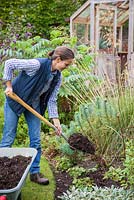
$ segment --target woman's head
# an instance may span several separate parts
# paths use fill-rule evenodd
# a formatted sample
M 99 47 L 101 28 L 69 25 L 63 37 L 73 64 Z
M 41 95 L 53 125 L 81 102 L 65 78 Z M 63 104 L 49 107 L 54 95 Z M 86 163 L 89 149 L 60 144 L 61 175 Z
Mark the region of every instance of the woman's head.
M 54 50 L 50 52 L 49 53 L 48 55 L 50 56 L 52 60 L 54 60 L 58 57 L 60 57 L 61 60 L 74 59 L 74 55 L 73 51 L 69 48 L 65 46 L 60 46 L 58 47 Z
M 52 70 L 57 70 L 61 71 L 66 68 L 73 62 L 74 56 L 74 52 L 69 48 L 65 46 L 60 46 L 56 48 L 56 49 L 49 53 L 50 58 L 51 56 L 52 62 Z

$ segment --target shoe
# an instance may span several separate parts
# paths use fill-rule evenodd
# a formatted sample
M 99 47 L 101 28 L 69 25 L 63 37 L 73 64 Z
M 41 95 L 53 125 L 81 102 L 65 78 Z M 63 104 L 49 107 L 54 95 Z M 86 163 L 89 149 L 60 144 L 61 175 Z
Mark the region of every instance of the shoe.
M 40 173 L 36 173 L 34 174 L 30 174 L 30 180 L 33 182 L 43 185 L 48 185 L 49 184 L 49 180 L 46 178 L 43 177 L 45 176 Z

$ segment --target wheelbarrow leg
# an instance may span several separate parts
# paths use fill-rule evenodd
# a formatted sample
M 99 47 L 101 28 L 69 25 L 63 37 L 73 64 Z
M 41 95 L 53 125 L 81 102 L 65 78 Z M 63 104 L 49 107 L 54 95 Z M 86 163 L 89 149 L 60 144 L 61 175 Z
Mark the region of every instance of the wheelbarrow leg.
M 22 200 L 21 195 L 21 191 L 17 199 L 18 200 Z

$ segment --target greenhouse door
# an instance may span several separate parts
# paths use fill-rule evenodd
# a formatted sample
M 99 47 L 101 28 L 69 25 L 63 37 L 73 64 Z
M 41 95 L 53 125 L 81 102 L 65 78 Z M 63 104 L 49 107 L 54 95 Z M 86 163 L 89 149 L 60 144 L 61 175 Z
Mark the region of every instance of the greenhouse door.
M 96 7 L 96 12 L 95 31 L 95 41 L 96 51 L 101 53 L 113 54 L 115 53 L 116 45 L 116 41 L 117 23 L 117 8 L 114 6 L 106 4 L 97 4 Z

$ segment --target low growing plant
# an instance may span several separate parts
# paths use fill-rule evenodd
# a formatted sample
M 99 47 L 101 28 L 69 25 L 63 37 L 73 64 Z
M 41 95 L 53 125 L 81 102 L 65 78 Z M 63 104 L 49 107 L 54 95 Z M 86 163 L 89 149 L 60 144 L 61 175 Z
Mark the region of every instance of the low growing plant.
M 110 167 L 108 171 L 108 172 L 105 173 L 105 178 L 110 178 L 116 181 L 119 181 L 123 187 L 127 188 L 128 187 L 133 188 L 134 184 L 134 140 L 132 139 L 126 142 L 126 156 L 123 162 L 123 166 L 122 170 L 119 166 L 119 168 Z
M 56 169 L 57 168 L 59 170 L 65 171 L 74 166 L 73 159 L 72 161 L 69 157 L 65 156 L 61 156 L 63 157 L 57 157 L 56 161 L 57 161 Z
M 83 178 L 74 178 L 72 184 L 74 186 L 77 188 L 82 189 L 86 187 L 89 188 L 91 188 L 94 184 L 93 179 L 92 181 L 89 177 L 85 177 Z
M 71 177 L 75 177 L 76 178 L 84 174 L 86 174 L 87 170 L 85 168 L 77 166 L 75 166 L 73 167 L 68 169 L 67 172 L 69 172 L 69 174 Z
M 78 189 L 74 187 L 73 186 L 71 190 L 69 190 L 61 196 L 60 195 L 59 199 L 64 200 L 133 200 L 134 198 L 134 192 L 131 190 L 125 190 L 122 188 L 116 188 L 113 186 L 110 188 L 100 188 L 96 186 L 91 187 L 90 189 L 86 187 L 82 189 Z

